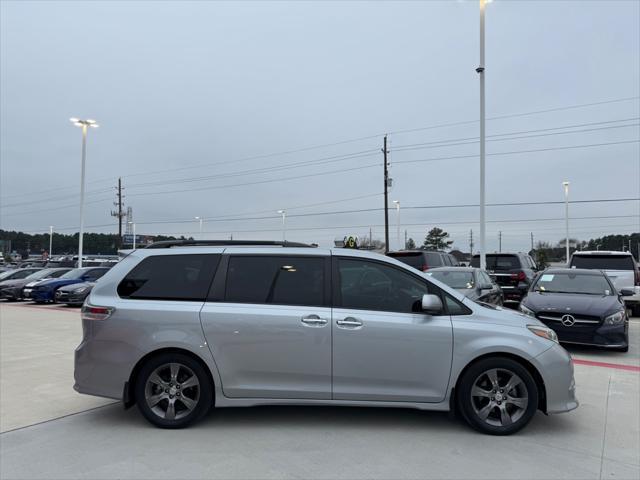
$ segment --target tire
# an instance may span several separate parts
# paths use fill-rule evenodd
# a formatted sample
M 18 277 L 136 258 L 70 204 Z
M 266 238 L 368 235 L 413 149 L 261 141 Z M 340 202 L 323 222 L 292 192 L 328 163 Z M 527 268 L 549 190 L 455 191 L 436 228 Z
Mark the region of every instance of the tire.
M 640 304 L 635 304 L 631 306 L 630 310 L 633 317 L 640 317 Z
M 208 374 L 201 364 L 191 356 L 178 353 L 168 353 L 153 357 L 144 364 L 137 376 L 134 393 L 137 405 L 141 413 L 149 422 L 158 427 L 171 429 L 184 428 L 206 415 L 213 404 L 213 386 Z
M 466 422 L 473 428 L 483 433 L 493 435 L 510 435 L 522 429 L 533 417 L 537 410 L 539 398 L 538 386 L 529 371 L 519 363 L 508 358 L 500 357 L 491 357 L 479 361 L 469 367 L 460 379 L 456 394 L 457 406 Z

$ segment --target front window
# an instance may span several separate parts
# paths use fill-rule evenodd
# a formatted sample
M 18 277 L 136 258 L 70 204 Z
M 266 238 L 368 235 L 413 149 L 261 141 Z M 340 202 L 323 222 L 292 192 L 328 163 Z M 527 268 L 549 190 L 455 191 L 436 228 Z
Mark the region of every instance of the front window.
M 589 275 L 570 273 L 543 273 L 533 287 L 534 291 L 542 293 L 559 293 L 578 294 L 601 295 L 609 296 L 615 294 L 608 280 L 602 275 Z
M 457 289 L 471 289 L 475 288 L 475 284 L 474 277 L 472 272 L 458 271 L 432 271 L 428 274 L 437 280 L 442 282 L 452 288 Z
M 85 270 L 81 269 L 74 269 L 70 271 L 58 278 L 62 279 L 80 279 L 85 272 Z

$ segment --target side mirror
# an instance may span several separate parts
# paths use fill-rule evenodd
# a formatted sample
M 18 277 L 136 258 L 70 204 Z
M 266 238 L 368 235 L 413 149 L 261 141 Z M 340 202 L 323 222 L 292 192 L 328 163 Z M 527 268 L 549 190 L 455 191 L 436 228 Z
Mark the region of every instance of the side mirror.
M 425 294 L 422 298 L 421 306 L 423 312 L 430 314 L 439 314 L 443 312 L 443 307 L 442 303 L 440 299 L 437 295 L 429 294 Z
M 635 295 L 635 291 L 634 289 L 624 288 L 620 290 L 620 295 L 624 297 L 627 296 L 631 296 Z

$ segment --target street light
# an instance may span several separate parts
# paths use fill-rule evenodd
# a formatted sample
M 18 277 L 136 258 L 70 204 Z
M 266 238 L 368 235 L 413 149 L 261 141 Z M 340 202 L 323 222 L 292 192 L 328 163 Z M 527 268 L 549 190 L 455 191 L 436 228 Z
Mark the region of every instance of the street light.
M 203 223 L 203 218 L 199 216 L 195 216 L 194 218 L 199 221 L 199 235 L 200 239 L 202 239 Z
M 562 184 L 564 189 L 565 201 L 565 216 L 566 238 L 566 257 L 567 265 L 569 262 L 570 249 L 569 242 L 569 208 L 568 204 L 569 190 L 569 182 L 565 180 Z
M 82 128 L 82 149 L 81 172 L 80 208 L 80 223 L 79 236 L 78 259 L 78 268 L 82 268 L 83 246 L 84 220 L 84 205 L 85 183 L 86 144 L 87 134 L 88 127 L 95 128 L 99 126 L 96 121 L 91 119 L 83 120 L 73 117 L 69 120 L 75 125 Z
M 400 201 L 398 200 L 393 200 L 393 202 L 396 206 L 397 218 L 397 240 L 398 250 L 402 250 L 401 244 L 400 231 Z
M 53 230 L 53 226 L 50 226 L 50 236 L 49 249 L 49 253 L 48 257 L 51 258 L 52 252 L 52 240 Z
M 491 0 L 479 0 L 480 10 L 480 64 L 476 70 L 479 75 L 480 85 L 480 242 L 480 269 L 486 269 L 486 234 L 485 211 L 485 78 L 484 74 L 485 70 L 485 5 Z
M 283 242 L 286 241 L 286 211 L 284 210 L 278 210 L 277 213 L 282 215 L 282 236 Z
M 134 222 L 128 221 L 127 223 L 132 226 L 132 232 L 133 236 L 132 241 L 132 247 L 135 251 L 136 245 L 136 225 Z

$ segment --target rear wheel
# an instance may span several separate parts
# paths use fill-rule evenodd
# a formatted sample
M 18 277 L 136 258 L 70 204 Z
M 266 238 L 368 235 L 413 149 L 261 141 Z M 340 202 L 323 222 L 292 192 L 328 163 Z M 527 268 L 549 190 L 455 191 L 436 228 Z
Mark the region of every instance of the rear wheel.
M 135 397 L 139 409 L 146 419 L 156 426 L 164 428 L 183 428 L 204 416 L 209 410 L 212 404 L 213 396 L 213 389 L 210 379 L 205 370 L 198 361 L 187 355 L 170 353 L 160 355 L 149 360 L 139 372 L 135 386 Z
M 475 429 L 481 432 L 494 435 L 508 435 L 516 432 L 525 426 L 531 419 L 537 410 L 538 402 L 538 389 L 535 381 L 527 369 L 517 362 L 508 358 L 494 357 L 482 360 L 473 365 L 465 372 L 460 380 L 457 396 L 458 407 L 467 423 Z

